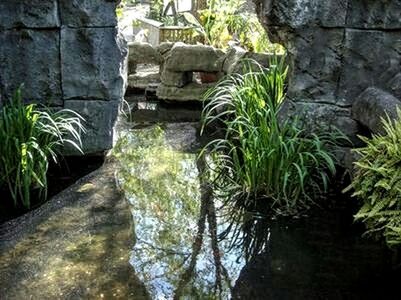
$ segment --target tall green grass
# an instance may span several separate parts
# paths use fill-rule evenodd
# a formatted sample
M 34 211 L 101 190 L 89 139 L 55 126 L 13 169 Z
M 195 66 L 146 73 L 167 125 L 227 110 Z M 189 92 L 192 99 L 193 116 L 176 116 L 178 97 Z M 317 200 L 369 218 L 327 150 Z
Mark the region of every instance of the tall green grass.
M 214 140 L 206 146 L 211 155 L 212 161 L 209 167 L 212 172 L 216 192 L 230 205 L 232 217 L 239 219 L 245 218 L 248 212 L 267 211 L 273 215 L 294 215 L 310 207 L 314 202 L 315 196 L 327 189 L 329 178 L 336 170 L 333 155 L 328 151 L 328 147 L 336 143 L 337 135 L 323 132 L 309 133 L 303 129 L 297 119 L 290 121 L 280 121 L 278 115 L 285 96 L 285 84 L 287 73 L 287 68 L 284 63 L 284 59 L 274 58 L 267 70 L 260 66 L 258 70 L 244 75 L 234 75 L 226 78 L 205 95 L 206 104 L 203 111 L 203 128 L 215 122 L 222 124 L 226 130 L 224 138 Z
M 66 109 L 55 112 L 48 110 L 39 110 L 36 104 L 24 105 L 20 89 L 15 92 L 10 102 L 5 104 L 0 113 L 0 187 L 9 191 L 15 206 L 21 206 L 29 209 L 31 202 L 31 194 L 34 190 L 42 200 L 47 197 L 47 180 L 46 176 L 49 165 L 49 158 L 57 163 L 58 152 L 65 143 L 71 144 L 80 151 L 81 142 L 80 133 L 84 131 L 82 123 L 83 119 L 77 113 Z

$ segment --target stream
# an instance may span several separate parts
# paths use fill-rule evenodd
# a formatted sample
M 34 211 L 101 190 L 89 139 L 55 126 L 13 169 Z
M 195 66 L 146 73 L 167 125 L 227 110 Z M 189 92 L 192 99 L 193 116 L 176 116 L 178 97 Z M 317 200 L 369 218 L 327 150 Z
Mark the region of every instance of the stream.
M 232 244 L 232 236 L 219 237 L 229 224 L 207 181 L 200 175 L 204 165 L 197 155 L 203 143 L 198 136 L 198 123 L 184 122 L 141 125 L 131 124 L 120 133 L 120 139 L 103 167 L 80 180 L 35 211 L 13 222 L 0 226 L 0 299 L 380 299 L 396 290 L 400 277 L 397 257 L 382 244 L 362 237 L 363 227 L 353 223 L 349 208 L 315 209 L 308 217 L 261 223 L 257 238 L 265 239 L 266 246 L 246 263 L 241 247 Z M 346 207 L 351 200 L 344 196 L 332 196 Z

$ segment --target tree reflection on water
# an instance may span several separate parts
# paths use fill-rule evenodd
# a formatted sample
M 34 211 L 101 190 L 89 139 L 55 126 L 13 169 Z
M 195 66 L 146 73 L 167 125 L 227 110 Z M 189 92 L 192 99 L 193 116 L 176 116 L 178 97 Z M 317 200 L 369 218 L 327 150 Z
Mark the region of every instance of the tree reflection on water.
M 197 160 L 196 154 L 187 153 L 173 148 L 166 140 L 164 130 L 157 125 L 144 129 L 127 131 L 115 147 L 114 154 L 120 165 L 117 176 L 120 184 L 132 206 L 132 213 L 135 224 L 136 243 L 131 256 L 131 262 L 137 273 L 155 299 L 228 299 L 231 289 L 244 263 L 240 256 L 240 252 L 230 248 L 229 238 L 218 242 L 217 236 L 227 228 L 227 224 L 220 218 L 216 217 L 216 211 L 211 189 L 207 182 L 199 175 L 204 163 L 203 159 Z M 185 130 L 177 130 L 176 136 L 188 134 Z

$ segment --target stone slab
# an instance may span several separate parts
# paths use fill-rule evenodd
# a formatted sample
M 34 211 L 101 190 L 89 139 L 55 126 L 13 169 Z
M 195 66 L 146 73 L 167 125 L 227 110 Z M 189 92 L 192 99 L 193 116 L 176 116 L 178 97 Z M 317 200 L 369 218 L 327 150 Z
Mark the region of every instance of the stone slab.
M 86 133 L 82 135 L 83 151 L 86 154 L 98 153 L 113 148 L 114 129 L 119 110 L 120 102 L 77 100 L 66 100 L 64 107 L 75 111 L 85 118 Z M 73 147 L 66 147 L 64 155 L 75 155 L 79 153 Z
M 58 30 L 42 30 L 38 31 L 34 30 L 23 29 L 21 30 L 9 30 L 0 33 L 0 98 L 9 99 L 16 89 L 22 84 L 24 84 L 23 93 L 24 98 L 28 100 L 54 106 L 62 106 L 62 95 L 60 77 L 59 34 Z
M 54 28 L 60 26 L 58 15 L 58 9 L 57 0 L 2 0 L 0 3 L 0 29 L 21 28 Z
M 220 72 L 222 69 L 224 58 L 224 52 L 220 50 L 214 48 L 210 46 L 198 45 L 189 45 L 181 43 L 176 43 L 166 57 L 165 63 L 164 65 L 165 69 L 175 72 L 188 72 L 193 71 L 198 72 Z
M 146 89 L 149 85 L 153 84 L 157 84 L 160 83 L 160 75 L 157 71 L 157 73 L 138 73 L 129 75 L 128 80 L 128 84 L 129 88 L 134 89 Z
M 62 24 L 69 27 L 113 27 L 117 26 L 116 7 L 120 1 L 114 0 L 60 0 L 60 12 Z
M 83 28 L 79 29 L 63 28 L 61 32 L 62 83 L 64 95 L 64 99 L 68 100 L 73 99 L 102 100 L 121 100 L 123 96 L 126 73 L 125 59 L 127 54 L 126 43 L 118 38 L 118 30 L 115 28 Z
M 202 101 L 203 97 L 207 90 L 214 86 L 214 84 L 199 84 L 193 82 L 182 88 L 166 86 L 162 84 L 158 87 L 157 92 L 157 96 L 159 99 L 177 101 Z

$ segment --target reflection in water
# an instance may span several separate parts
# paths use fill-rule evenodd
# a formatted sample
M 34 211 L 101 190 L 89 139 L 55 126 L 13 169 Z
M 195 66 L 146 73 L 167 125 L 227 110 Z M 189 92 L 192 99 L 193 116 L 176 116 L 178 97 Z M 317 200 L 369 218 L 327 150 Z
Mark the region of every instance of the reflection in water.
M 230 238 L 218 243 L 217 235 L 227 227 L 221 219 L 217 219 L 211 191 L 207 183 L 200 180 L 199 172 L 202 162 L 197 163 L 196 154 L 185 153 L 172 147 L 167 141 L 166 136 L 173 134 L 156 126 L 145 129 L 128 131 L 120 140 L 115 149 L 115 155 L 120 162 L 118 179 L 132 206 L 132 212 L 135 223 L 136 243 L 131 256 L 131 262 L 140 278 L 147 286 L 153 298 L 158 299 L 210 299 L 229 298 L 230 290 L 244 264 L 239 253 L 234 251 L 228 252 Z M 187 133 L 184 127 L 175 127 L 173 133 L 178 140 L 189 140 L 181 137 Z M 181 145 L 184 149 L 188 145 Z
M 252 249 L 254 243 L 265 244 L 269 232 L 270 236 L 268 247 L 253 257 L 246 266 L 239 250 L 228 248 L 233 237 L 230 230 L 226 239 L 217 243 L 216 236 L 227 230 L 227 224 L 214 212 L 221 204 L 212 199 L 210 186 L 198 176 L 204 162 L 189 152 L 196 140 L 196 129 L 188 124 L 168 124 L 164 130 L 154 127 L 126 132 L 114 151 L 118 161 L 118 180 L 131 204 L 127 203 L 117 189 L 114 176 L 115 164 L 110 162 L 89 176 L 81 180 L 48 203 L 22 223 L 26 232 L 13 236 L 0 236 L 0 299 L 171 299 L 175 298 L 188 299 L 333 299 L 395 299 L 385 295 L 391 291 L 398 290 L 400 274 L 400 256 L 396 260 L 384 245 L 359 237 L 363 229 L 352 223 L 352 211 L 347 208 L 338 211 L 312 210 L 307 218 L 270 221 L 259 218 L 249 222 L 248 240 Z M 132 216 L 135 224 L 136 244 L 132 249 Z M 351 199 L 345 198 L 343 202 L 350 203 Z M 260 233 L 263 239 L 254 239 Z M 132 271 L 134 265 L 137 276 Z M 148 293 L 141 282 L 145 283 Z
M 398 278 L 392 274 L 391 253 L 380 244 L 360 238 L 361 228 L 352 224 L 351 210 L 327 211 L 318 209 L 306 218 L 296 219 L 271 220 L 264 218 L 251 218 L 235 230 L 218 214 L 221 203 L 213 199 L 211 188 L 199 174 L 205 162 L 194 154 L 179 150 L 191 148 L 189 144 L 195 140 L 195 131 L 186 125 L 174 126 L 167 125 L 165 131 L 158 126 L 126 132 L 116 148 L 115 154 L 120 162 L 118 178 L 131 204 L 137 240 L 131 255 L 131 262 L 138 276 L 146 285 L 153 299 L 264 299 L 268 297 L 272 299 L 358 299 L 372 294 L 371 286 L 385 287 L 380 281 L 392 282 L 387 278 Z M 232 242 L 238 232 L 242 232 L 237 241 L 241 247 L 232 249 Z M 246 253 L 240 253 L 244 247 L 251 261 L 245 266 Z M 216 239 L 224 233 L 225 240 Z M 342 201 L 333 196 L 333 201 Z M 345 196 L 343 202 L 350 202 Z

